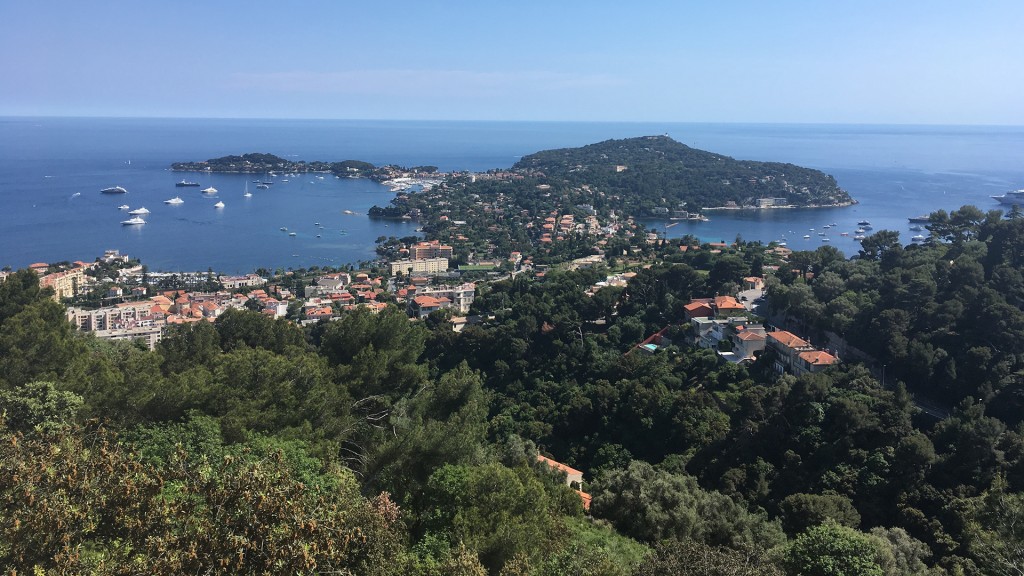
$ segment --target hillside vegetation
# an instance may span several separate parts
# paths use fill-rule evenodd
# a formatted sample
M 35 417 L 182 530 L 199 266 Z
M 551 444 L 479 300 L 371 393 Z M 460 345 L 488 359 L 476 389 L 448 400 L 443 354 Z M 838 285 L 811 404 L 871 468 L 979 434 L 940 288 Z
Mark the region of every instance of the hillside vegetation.
M 634 215 L 648 214 L 655 206 L 675 209 L 683 202 L 692 212 L 704 207 L 720 207 L 731 201 L 739 205 L 749 205 L 759 198 L 783 198 L 793 206 L 819 206 L 849 204 L 853 199 L 838 186 L 834 178 L 819 171 L 790 164 L 736 160 L 730 157 L 689 147 L 666 136 L 645 137 L 606 141 L 581 147 L 543 151 L 524 157 L 514 165 L 513 170 L 543 173 L 549 180 L 566 182 L 573 186 L 588 185 L 607 194 L 620 196 L 625 210 Z

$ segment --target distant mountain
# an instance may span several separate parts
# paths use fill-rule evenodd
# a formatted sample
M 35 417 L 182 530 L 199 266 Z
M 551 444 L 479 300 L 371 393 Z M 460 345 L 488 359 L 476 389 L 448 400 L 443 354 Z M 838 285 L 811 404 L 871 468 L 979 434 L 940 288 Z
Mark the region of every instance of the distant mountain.
M 752 206 L 770 204 L 763 199 L 778 199 L 771 203 L 800 207 L 849 205 L 855 202 L 836 182 L 833 177 L 820 171 L 786 163 L 747 161 L 689 147 L 666 136 L 648 136 L 618 140 L 610 140 L 582 147 L 543 151 L 523 157 L 512 169 L 517 172 L 544 178 L 553 185 L 584 186 L 613 198 L 628 212 L 637 215 L 672 213 L 681 210 L 696 211 L 703 208 L 731 206 Z

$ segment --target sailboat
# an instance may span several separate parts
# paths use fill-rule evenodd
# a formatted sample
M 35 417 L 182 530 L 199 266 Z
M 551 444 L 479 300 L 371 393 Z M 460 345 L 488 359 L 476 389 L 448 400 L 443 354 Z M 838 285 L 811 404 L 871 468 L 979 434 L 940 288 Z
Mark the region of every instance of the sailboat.
M 253 195 L 252 194 L 248 189 L 248 180 L 245 185 L 245 190 L 243 194 L 244 197 L 250 197 Z

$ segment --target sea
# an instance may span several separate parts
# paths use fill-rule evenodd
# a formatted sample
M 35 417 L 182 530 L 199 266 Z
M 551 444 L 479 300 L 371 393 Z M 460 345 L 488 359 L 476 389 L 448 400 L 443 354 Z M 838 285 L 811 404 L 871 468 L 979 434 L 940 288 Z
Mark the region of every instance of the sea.
M 243 273 L 262 268 L 273 270 L 346 265 L 374 259 L 377 238 L 416 236 L 416 222 L 371 221 L 365 214 L 372 205 L 386 205 L 395 193 L 370 180 L 301 175 L 287 178 L 279 174 L 268 190 L 254 188 L 263 175 L 188 173 L 169 170 L 172 162 L 203 160 L 233 154 L 264 152 L 295 160 L 361 160 L 375 164 L 434 165 L 443 171 L 509 168 L 522 156 L 541 150 L 585 145 L 609 139 L 665 134 L 687 145 L 741 159 L 793 163 L 830 173 L 859 203 L 843 208 L 708 212 L 709 222 L 675 222 L 646 218 L 643 223 L 670 238 L 691 234 L 705 241 L 780 241 L 795 249 L 813 249 L 829 243 L 850 257 L 858 251 L 854 235 L 860 221 L 870 222 L 871 231 L 896 230 L 907 244 L 916 233 L 907 218 L 973 204 L 985 211 L 1001 207 L 991 196 L 1024 187 L 1024 127 L 1004 126 L 527 122 L 0 117 L 0 266 L 23 267 L 36 262 L 91 261 L 110 249 L 140 259 L 153 271 Z M 145 226 L 123 226 L 123 205 L 148 208 Z M 100 189 L 122 185 L 128 193 L 106 196 Z M 199 182 L 199 188 L 175 188 L 181 179 Z M 178 206 L 163 203 L 177 195 L 185 201 Z M 210 185 L 219 191 L 213 196 L 199 192 Z

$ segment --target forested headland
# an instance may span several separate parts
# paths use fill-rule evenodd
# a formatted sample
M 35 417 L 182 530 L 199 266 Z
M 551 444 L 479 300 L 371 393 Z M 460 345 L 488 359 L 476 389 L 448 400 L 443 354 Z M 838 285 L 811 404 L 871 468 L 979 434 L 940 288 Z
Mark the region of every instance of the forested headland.
M 828 246 L 782 258 L 768 247 L 743 242 L 721 249 L 661 240 L 639 247 L 635 272 L 625 286 L 599 286 L 608 269 L 559 269 L 481 285 L 473 308 L 483 321 L 455 333 L 443 312 L 414 323 L 394 305 L 375 315 L 363 309 L 306 328 L 245 310 L 230 310 L 215 321 L 172 326 L 155 349 L 77 334 L 32 271 L 17 271 L 0 284 L 0 563 L 13 573 L 129 573 L 602 574 L 1018 575 L 1024 567 L 1024 436 L 1019 409 L 1024 351 L 1021 281 L 1024 218 L 969 208 L 931 215 L 929 243 L 904 246 L 893 231 L 870 235 L 854 260 Z M 767 353 L 748 366 L 722 362 L 714 350 L 690 348 L 683 307 L 695 297 L 734 292 L 744 277 L 761 274 L 770 266 L 780 267 L 768 281 L 768 317 L 821 341 L 834 335 L 862 354 L 825 371 L 798 377 L 776 374 Z M 537 459 L 540 454 L 583 471 L 590 511 L 564 477 Z M 652 354 L 636 351 L 637 343 L 663 328 L 672 343 Z M 917 409 L 914 393 L 947 405 L 949 417 L 935 418 Z
M 692 148 L 665 136 L 646 137 L 610 140 L 581 147 L 545 151 L 525 156 L 513 166 L 513 170 L 542 175 L 549 180 L 571 186 L 587 186 L 599 190 L 622 210 L 635 216 L 646 215 L 659 208 L 675 211 L 682 205 L 694 212 L 702 208 L 723 207 L 730 202 L 737 206 L 755 206 L 758 199 L 779 197 L 781 204 L 798 207 L 847 205 L 853 202 L 849 194 L 840 188 L 833 177 L 816 170 L 785 163 L 738 160 L 724 155 Z

